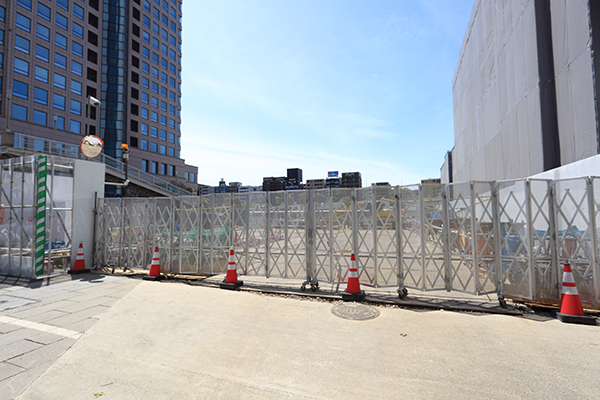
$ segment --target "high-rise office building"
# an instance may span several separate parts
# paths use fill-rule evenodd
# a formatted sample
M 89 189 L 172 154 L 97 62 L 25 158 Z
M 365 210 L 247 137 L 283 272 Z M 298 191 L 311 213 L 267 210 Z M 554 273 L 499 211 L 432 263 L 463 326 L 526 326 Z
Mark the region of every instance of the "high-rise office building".
M 121 144 L 128 144 L 130 149 L 129 165 L 163 178 L 192 188 L 197 179 L 197 168 L 186 164 L 180 157 L 182 4 L 179 0 L 0 0 L 0 86 L 1 90 L 0 123 L 9 131 L 78 145 L 86 133 L 98 135 L 104 140 L 104 153 L 118 159 L 122 159 Z M 100 108 L 88 104 L 88 95 L 101 101 Z

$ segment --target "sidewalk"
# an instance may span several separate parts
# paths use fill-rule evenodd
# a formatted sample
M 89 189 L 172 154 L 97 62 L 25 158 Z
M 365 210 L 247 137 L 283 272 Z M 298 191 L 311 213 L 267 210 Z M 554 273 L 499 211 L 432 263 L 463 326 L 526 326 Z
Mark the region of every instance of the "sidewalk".
M 20 393 L 34 381 L 81 337 L 83 333 L 96 323 L 100 314 L 104 313 L 140 282 L 134 280 L 94 274 L 87 274 L 78 276 L 66 275 L 44 280 L 33 281 L 28 279 L 0 276 L 0 399 L 11 399 Z

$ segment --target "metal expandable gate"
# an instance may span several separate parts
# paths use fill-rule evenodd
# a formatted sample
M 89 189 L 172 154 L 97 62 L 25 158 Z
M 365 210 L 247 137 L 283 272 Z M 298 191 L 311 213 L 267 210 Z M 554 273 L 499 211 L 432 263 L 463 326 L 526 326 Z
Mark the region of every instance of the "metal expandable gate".
M 429 290 L 455 290 L 479 294 L 495 292 L 504 295 L 537 300 L 559 298 L 563 263 L 571 263 L 583 303 L 598 305 L 600 294 L 599 252 L 600 178 L 581 178 L 561 181 L 529 180 L 400 186 L 378 186 L 356 189 L 331 189 L 215 194 L 198 197 L 103 199 L 98 209 L 96 265 L 149 268 L 154 247 L 159 247 L 162 272 L 184 274 L 213 274 L 226 272 L 229 248 L 234 247 L 238 270 L 243 274 L 314 280 L 334 284 L 346 282 L 350 254 L 355 253 L 361 285 L 377 287 L 392 286 Z

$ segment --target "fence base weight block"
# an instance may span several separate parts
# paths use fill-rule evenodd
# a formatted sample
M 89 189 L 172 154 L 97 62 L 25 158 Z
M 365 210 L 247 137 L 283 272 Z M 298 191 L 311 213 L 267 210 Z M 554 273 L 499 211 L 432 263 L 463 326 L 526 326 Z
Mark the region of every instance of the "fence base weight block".
M 143 280 L 156 281 L 160 281 L 164 279 L 164 277 L 163 275 L 160 275 L 156 276 L 143 276 Z
M 243 285 L 243 281 L 238 281 L 234 283 L 226 283 L 225 281 L 219 284 L 221 289 L 233 290 L 237 289 L 241 286 Z
M 343 292 L 342 295 L 342 300 L 347 301 L 363 301 L 365 298 L 365 294 L 364 290 L 361 290 L 360 293 L 352 294 L 354 293 Z
M 595 317 L 585 316 L 580 316 L 568 315 L 560 313 L 557 313 L 557 318 L 562 322 L 567 323 L 571 323 L 591 325 L 597 325 L 597 320 Z
M 82 269 L 76 270 L 70 269 L 69 271 L 68 269 L 68 274 L 76 274 L 87 273 L 91 271 L 88 269 Z

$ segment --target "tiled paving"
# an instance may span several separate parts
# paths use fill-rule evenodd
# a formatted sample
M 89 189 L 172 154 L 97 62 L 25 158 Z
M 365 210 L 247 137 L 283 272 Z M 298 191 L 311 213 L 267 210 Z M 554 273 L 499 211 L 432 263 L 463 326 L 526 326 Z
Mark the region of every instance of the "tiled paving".
M 0 400 L 14 399 L 37 378 L 97 321 L 99 317 L 137 285 L 139 281 L 119 277 L 95 274 L 88 274 L 77 276 L 67 275 L 41 280 L 0 276 Z

